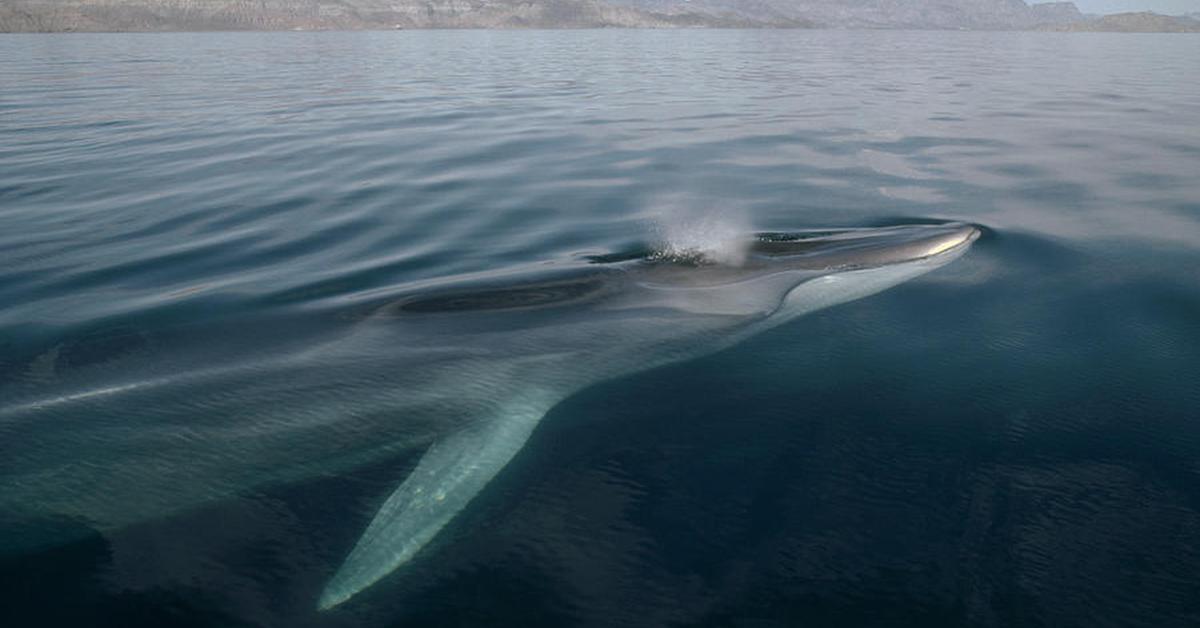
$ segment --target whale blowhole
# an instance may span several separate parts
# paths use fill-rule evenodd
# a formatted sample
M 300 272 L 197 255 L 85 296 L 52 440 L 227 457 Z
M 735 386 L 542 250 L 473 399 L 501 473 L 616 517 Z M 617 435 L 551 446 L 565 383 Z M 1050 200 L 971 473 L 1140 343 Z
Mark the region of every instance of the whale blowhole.
M 713 212 L 698 217 L 679 214 L 670 214 L 658 220 L 659 241 L 650 255 L 649 259 L 688 265 L 709 265 L 742 266 L 746 261 L 754 243 L 744 235 L 751 231 L 748 227 L 748 218 L 738 213 L 717 213 Z

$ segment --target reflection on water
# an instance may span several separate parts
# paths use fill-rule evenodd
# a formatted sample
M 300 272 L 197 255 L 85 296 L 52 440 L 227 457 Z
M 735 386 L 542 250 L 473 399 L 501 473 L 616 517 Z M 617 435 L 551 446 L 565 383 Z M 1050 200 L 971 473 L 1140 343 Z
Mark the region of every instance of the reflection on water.
M 14 36 L 0 38 L 0 442 L 5 500 L 0 516 L 0 607 L 20 625 L 373 626 L 442 624 L 599 625 L 1195 625 L 1200 594 L 1200 430 L 1194 421 L 1200 402 L 1200 291 L 1194 271 L 1200 261 L 1200 81 L 1193 80 L 1200 39 L 1165 35 L 756 31 L 460 32 Z M 513 463 L 412 563 L 345 607 L 321 614 L 313 602 L 382 501 L 454 416 L 395 414 L 415 393 L 395 387 L 382 337 L 352 333 L 392 295 L 470 273 L 500 274 L 548 261 L 636 259 L 663 241 L 712 255 L 729 231 L 875 226 L 956 219 L 988 227 L 969 257 L 891 291 L 811 315 L 716 355 L 591 387 L 554 408 Z M 140 464 L 176 460 L 111 494 L 63 493 L 62 516 L 31 519 L 21 506 L 99 455 Z M 58 469 L 20 477 L 21 466 L 82 428 L 93 438 Z M 509 304 L 590 298 L 584 282 L 504 296 Z M 432 292 L 419 311 L 482 305 Z M 173 503 L 171 515 L 146 517 L 150 504 Z M 217 455 L 243 447 L 238 466 Z M 329 471 L 298 473 L 296 459 Z

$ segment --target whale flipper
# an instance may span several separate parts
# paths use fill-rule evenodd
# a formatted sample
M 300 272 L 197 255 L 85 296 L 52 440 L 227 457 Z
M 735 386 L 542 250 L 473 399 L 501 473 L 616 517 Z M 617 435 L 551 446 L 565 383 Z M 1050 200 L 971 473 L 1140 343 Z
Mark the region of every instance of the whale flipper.
M 323 591 L 318 604 L 321 609 L 331 609 L 371 585 L 411 559 L 499 473 L 525 444 L 536 425 L 555 403 L 551 402 L 526 401 L 506 405 L 495 418 L 433 443 L 407 478 L 384 502 L 342 565 Z

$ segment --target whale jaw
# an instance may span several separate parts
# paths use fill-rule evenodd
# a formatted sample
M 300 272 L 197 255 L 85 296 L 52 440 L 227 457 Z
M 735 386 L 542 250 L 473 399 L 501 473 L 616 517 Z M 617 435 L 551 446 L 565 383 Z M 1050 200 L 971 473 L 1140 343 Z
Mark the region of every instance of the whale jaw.
M 877 267 L 904 263 L 936 257 L 966 248 L 980 236 L 981 230 L 973 225 L 961 223 L 949 223 L 940 225 L 917 225 L 872 229 L 850 229 L 812 234 L 803 232 L 760 234 L 752 247 L 752 255 L 779 265 L 808 270 L 829 270 Z

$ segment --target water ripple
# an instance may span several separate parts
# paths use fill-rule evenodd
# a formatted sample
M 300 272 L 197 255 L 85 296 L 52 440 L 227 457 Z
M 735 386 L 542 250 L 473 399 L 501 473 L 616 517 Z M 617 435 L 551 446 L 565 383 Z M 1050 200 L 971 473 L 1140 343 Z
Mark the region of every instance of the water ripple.
M 65 594 L 90 613 L 96 604 L 208 609 L 212 617 L 279 626 L 496 623 L 495 609 L 535 607 L 556 625 L 824 624 L 857 625 L 1194 625 L 1200 521 L 1199 371 L 1200 129 L 1200 40 L 1186 36 L 778 31 L 592 31 L 97 35 L 0 37 L 0 460 L 5 471 L 56 446 L 55 431 L 77 427 L 93 437 L 60 469 L 21 476 L 5 487 L 25 497 L 72 469 L 101 475 L 129 494 L 85 496 L 91 510 L 119 521 L 166 503 L 172 516 L 100 538 L 85 520 L 38 522 L 48 532 L 0 524 L 0 549 L 59 534 L 85 539 L 72 549 L 36 554 L 6 592 L 49 581 L 56 609 Z M 453 541 L 345 614 L 318 615 L 310 603 L 359 527 L 438 430 L 391 413 L 392 380 L 386 346 L 351 342 L 363 316 L 346 304 L 461 274 L 637 250 L 714 216 L 761 231 L 959 219 L 987 226 L 986 236 L 952 269 L 806 320 L 709 360 L 610 384 L 566 403 L 457 531 Z M 281 461 L 288 455 L 328 461 L 327 476 L 300 478 Z M 131 476 L 140 464 L 155 466 L 155 480 L 139 494 Z M 185 483 L 188 464 L 210 474 L 207 485 Z M 279 451 L 237 449 L 267 434 Z M 214 448 L 228 446 L 244 455 L 229 469 Z M 392 437 L 362 445 L 368 427 Z

